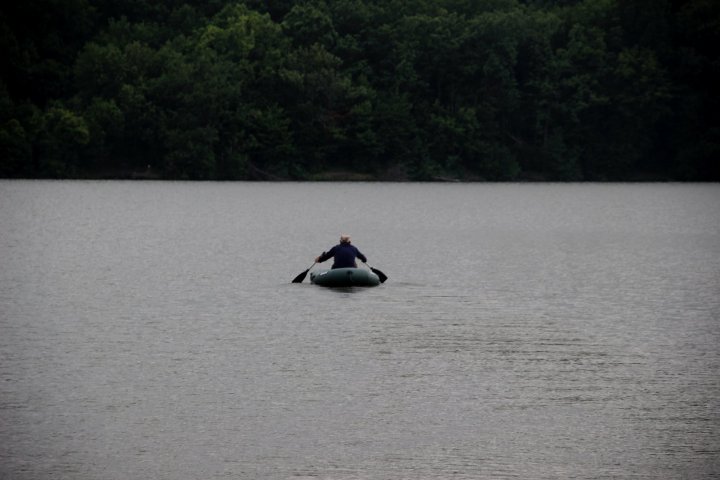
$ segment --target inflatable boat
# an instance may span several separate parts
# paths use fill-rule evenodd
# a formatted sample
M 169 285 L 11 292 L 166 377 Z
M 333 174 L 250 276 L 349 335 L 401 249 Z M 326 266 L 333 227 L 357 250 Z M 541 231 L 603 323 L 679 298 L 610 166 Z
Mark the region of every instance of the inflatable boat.
M 329 287 L 376 286 L 380 284 L 380 278 L 373 272 L 365 269 L 357 268 L 339 268 L 328 270 L 319 270 L 310 273 L 310 279 L 311 283 L 322 286 Z

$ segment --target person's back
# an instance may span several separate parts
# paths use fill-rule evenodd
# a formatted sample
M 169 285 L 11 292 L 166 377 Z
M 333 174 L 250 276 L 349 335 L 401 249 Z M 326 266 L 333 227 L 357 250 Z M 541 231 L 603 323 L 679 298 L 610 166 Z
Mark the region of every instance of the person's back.
M 333 252 L 334 262 L 332 267 L 333 269 L 340 268 L 347 268 L 358 267 L 355 260 L 359 253 L 358 249 L 354 246 L 350 244 L 345 244 L 341 243 L 330 250 Z
M 331 269 L 344 268 L 356 268 L 357 266 L 355 259 L 360 258 L 363 262 L 367 262 L 367 258 L 354 246 L 351 244 L 349 235 L 341 235 L 339 244 L 331 248 L 329 252 L 324 252 L 321 256 L 317 257 L 315 261 L 319 263 L 326 261 L 330 258 L 335 258 Z

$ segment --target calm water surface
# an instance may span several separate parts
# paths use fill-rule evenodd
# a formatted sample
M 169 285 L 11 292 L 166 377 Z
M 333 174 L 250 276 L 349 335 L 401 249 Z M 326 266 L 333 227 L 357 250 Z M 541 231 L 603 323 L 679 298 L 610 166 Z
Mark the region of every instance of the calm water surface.
M 283 479 L 708 478 L 720 476 L 720 185 L 455 184 L 51 182 L 0 181 L 0 479 Z M 336 290 L 289 282 L 343 232 L 348 232 L 373 265 L 391 278 L 373 289 Z

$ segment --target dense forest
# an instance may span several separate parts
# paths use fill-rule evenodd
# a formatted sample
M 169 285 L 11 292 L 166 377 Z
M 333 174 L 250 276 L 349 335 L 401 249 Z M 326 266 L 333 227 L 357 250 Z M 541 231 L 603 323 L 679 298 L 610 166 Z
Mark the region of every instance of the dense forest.
M 4 63 L 0 79 L 0 177 L 49 178 L 125 178 L 291 180 L 351 179 L 406 180 L 720 180 L 720 57 L 720 2 L 713 0 L 313 0 L 299 1 L 277 0 L 27 0 L 0 5 L 0 41 Z

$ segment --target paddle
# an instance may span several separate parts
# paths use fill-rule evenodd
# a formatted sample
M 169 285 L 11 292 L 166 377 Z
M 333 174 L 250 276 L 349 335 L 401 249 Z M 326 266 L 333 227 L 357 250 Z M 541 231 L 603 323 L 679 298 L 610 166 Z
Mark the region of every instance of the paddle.
M 317 262 L 314 262 L 311 266 L 311 267 L 301 273 L 296 277 L 292 280 L 292 283 L 301 283 L 305 278 L 309 271 Z
M 388 278 L 383 272 L 379 270 L 369 266 L 367 263 L 363 262 L 373 273 L 377 275 L 380 281 L 380 283 L 384 283 Z

